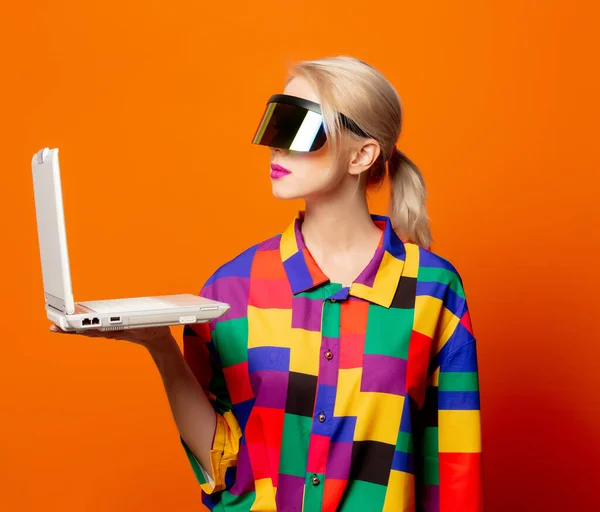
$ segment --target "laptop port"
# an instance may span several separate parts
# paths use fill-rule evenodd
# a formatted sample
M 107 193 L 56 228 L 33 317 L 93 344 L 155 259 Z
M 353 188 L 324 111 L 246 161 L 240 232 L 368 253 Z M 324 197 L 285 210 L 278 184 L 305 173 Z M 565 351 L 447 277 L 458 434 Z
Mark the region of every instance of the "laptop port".
M 84 320 L 83 318 L 82 325 L 85 326 L 89 325 L 91 324 L 91 320 L 89 318 L 85 318 Z
M 121 317 L 110 317 L 109 319 L 109 323 L 112 324 L 121 323 Z
M 92 325 L 98 325 L 100 324 L 100 320 L 97 318 L 93 318 L 91 322 Z

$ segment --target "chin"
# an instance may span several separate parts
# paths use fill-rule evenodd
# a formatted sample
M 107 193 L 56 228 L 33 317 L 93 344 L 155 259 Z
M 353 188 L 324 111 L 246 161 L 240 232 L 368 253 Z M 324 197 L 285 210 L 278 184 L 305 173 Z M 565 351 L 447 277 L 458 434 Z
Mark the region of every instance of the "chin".
M 290 187 L 286 187 L 283 183 L 272 182 L 272 193 L 275 198 L 284 200 L 288 200 L 297 199 L 302 197 L 302 195 L 298 193 L 298 191 Z

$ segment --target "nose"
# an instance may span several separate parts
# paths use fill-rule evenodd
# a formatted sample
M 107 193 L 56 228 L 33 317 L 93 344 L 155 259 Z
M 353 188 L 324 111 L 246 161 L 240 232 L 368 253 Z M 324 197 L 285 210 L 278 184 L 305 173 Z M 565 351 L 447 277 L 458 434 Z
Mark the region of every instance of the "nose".
M 285 149 L 272 147 L 270 148 L 273 155 L 285 155 L 289 153 L 289 152 L 290 151 Z

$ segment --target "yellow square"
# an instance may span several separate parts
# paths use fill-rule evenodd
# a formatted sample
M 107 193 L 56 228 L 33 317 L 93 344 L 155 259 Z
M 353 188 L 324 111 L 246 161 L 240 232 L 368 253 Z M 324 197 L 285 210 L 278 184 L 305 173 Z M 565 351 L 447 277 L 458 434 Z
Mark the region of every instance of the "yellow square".
M 477 453 L 481 452 L 481 433 L 480 410 L 440 410 L 438 414 L 439 452 L 458 453 Z
M 419 261 L 419 247 L 416 245 L 411 243 L 407 243 L 404 245 L 406 252 L 406 257 L 402 276 L 407 277 L 416 278 L 418 277 Z
M 256 498 L 250 509 L 250 511 L 264 512 L 277 510 L 275 499 L 275 489 L 270 478 L 263 478 L 255 481 Z
M 285 261 L 298 252 L 298 248 L 296 240 L 295 229 L 295 222 L 294 220 L 283 233 L 281 237 L 280 244 L 280 253 L 283 261 Z
M 418 332 L 431 338 L 433 338 L 437 328 L 439 316 L 442 308 L 442 301 L 439 299 L 427 295 L 425 296 L 416 296 L 415 311 L 413 329 Z
M 289 347 L 289 338 L 288 334 L 291 329 L 292 315 L 291 309 L 263 309 L 252 306 L 248 306 L 248 348 L 254 348 L 264 346 Z
M 415 505 L 414 482 L 415 478 L 413 474 L 401 471 L 391 470 L 388 482 L 388 486 L 384 503 L 383 512 L 414 512 Z
M 354 440 L 359 441 L 365 441 L 370 440 L 390 444 L 395 446 L 398 436 L 399 426 L 405 398 L 402 396 L 385 393 L 371 392 L 366 393 L 361 393 L 357 400 L 359 408 L 354 436 Z M 376 422 L 372 418 L 379 418 Z
M 443 331 L 439 333 L 439 339 L 437 349 L 437 353 L 441 350 L 455 330 L 460 321 L 460 319 L 451 312 L 447 308 L 443 307 L 441 313 L 441 317 L 439 325 L 443 327 Z
M 362 368 L 353 368 L 349 369 L 340 369 L 338 375 L 338 380 L 334 412 L 335 417 L 346 416 L 356 416 L 360 409 L 361 404 L 360 389 L 360 385 L 362 377 Z
M 322 337 L 320 331 L 310 331 L 298 328 L 290 328 L 283 336 L 288 338 L 288 344 L 291 348 L 290 357 L 290 371 L 302 373 L 310 375 L 318 375 L 321 352 L 321 341 Z
M 398 283 L 399 278 L 403 274 L 404 262 L 403 260 L 399 260 L 386 251 L 383 256 L 378 273 L 375 278 L 373 289 L 375 290 L 381 291 L 382 298 L 385 297 L 391 300 L 395 293 Z

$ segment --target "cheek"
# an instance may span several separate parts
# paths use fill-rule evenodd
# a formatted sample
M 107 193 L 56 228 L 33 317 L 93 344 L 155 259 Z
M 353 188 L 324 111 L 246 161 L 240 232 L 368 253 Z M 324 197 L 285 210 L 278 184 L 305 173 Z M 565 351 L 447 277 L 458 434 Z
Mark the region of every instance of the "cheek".
M 315 152 L 298 155 L 296 160 L 294 169 L 297 169 L 297 175 L 304 180 L 309 180 L 315 184 L 323 184 L 328 183 L 335 178 L 332 166 L 331 157 L 325 147 Z

